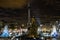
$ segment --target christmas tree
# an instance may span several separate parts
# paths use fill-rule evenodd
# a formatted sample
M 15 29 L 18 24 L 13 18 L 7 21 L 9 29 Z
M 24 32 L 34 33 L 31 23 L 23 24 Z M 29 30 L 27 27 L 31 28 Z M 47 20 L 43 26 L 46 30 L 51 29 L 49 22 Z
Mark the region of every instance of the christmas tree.
M 29 35 L 33 37 L 37 37 L 37 30 L 38 26 L 37 26 L 35 18 L 33 17 L 31 20 L 31 25 L 29 31 Z

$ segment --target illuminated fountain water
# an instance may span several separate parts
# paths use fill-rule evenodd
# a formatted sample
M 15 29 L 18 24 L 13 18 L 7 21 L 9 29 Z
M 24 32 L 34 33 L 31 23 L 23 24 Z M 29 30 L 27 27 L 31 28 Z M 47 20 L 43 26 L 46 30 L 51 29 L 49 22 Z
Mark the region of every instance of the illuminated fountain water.
M 51 36 L 53 37 L 52 40 L 58 40 L 56 39 L 58 35 L 57 30 L 55 25 L 53 25 L 53 30 L 52 28 Z
M 8 25 L 5 25 L 3 32 L 2 31 L 1 37 L 9 37 Z

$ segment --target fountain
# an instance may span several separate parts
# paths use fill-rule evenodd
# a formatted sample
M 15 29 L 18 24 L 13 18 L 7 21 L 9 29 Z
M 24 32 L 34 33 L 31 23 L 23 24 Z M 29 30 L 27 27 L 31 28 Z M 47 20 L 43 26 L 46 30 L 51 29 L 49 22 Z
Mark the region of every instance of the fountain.
M 55 25 L 53 25 L 53 30 L 52 28 L 51 36 L 53 37 L 52 40 L 57 40 L 57 36 L 58 36 L 57 30 Z
M 2 31 L 1 37 L 9 37 L 8 25 L 5 25 L 3 32 Z
M 52 37 L 57 37 L 58 35 L 57 30 L 55 25 L 53 25 L 53 28 L 51 34 Z

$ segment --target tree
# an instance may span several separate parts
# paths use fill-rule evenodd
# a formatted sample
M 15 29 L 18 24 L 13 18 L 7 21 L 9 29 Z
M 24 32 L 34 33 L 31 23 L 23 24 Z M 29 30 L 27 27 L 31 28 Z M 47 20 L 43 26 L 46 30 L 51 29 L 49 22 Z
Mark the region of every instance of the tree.
M 37 30 L 38 26 L 37 26 L 34 16 L 31 21 L 32 24 L 31 25 L 29 29 L 29 35 L 32 36 L 37 37 Z

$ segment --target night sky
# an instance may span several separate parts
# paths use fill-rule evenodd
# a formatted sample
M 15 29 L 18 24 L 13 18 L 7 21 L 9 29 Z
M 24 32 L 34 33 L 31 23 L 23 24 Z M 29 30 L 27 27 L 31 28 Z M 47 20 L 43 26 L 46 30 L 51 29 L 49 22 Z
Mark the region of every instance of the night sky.
M 0 18 L 1 16 L 3 17 L 7 16 L 5 17 L 15 17 L 13 16 L 19 17 L 23 17 L 27 16 L 28 9 L 28 5 L 27 4 L 29 3 L 28 0 L 0 0 Z M 35 17 L 43 16 L 44 18 L 45 15 L 50 16 L 60 16 L 60 10 L 58 10 L 60 6 L 56 6 L 59 4 L 60 5 L 59 3 L 55 3 L 59 1 L 49 0 L 31 0 L 30 3 L 31 15 L 32 16 L 37 16 Z
M 0 7 L 9 8 L 24 8 L 22 7 L 26 5 L 28 1 L 26 0 L 0 0 Z
M 35 16 L 36 17 L 41 19 L 41 22 L 45 22 L 56 21 L 58 19 L 60 19 L 59 15 L 60 17 L 60 1 L 56 0 L 57 1 L 53 0 L 28 0 L 30 1 L 26 0 L 0 0 L 0 21 L 3 20 L 4 21 L 11 22 L 15 22 L 16 20 L 21 23 L 26 23 L 28 19 L 28 8 L 30 8 L 31 12 L 31 17 Z M 28 3 L 30 3 L 30 7 L 28 7 Z

